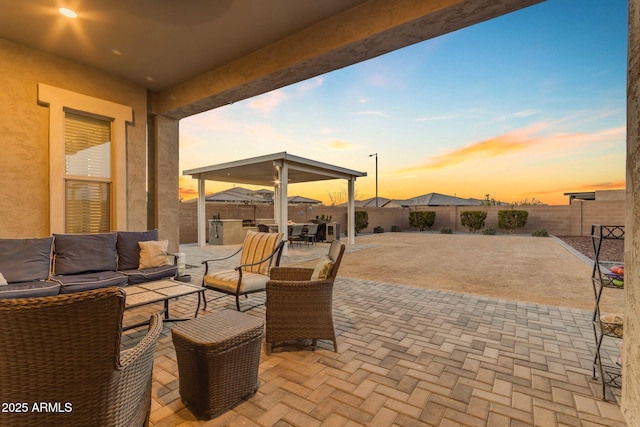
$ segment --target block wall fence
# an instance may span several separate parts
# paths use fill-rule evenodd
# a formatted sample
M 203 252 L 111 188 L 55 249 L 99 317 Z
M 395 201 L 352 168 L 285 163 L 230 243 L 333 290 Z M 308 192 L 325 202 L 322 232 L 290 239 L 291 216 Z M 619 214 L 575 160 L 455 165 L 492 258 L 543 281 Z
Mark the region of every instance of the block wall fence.
M 625 225 L 625 200 L 596 200 L 594 201 L 575 201 L 570 205 L 546 206 L 542 205 L 522 206 L 446 206 L 400 208 L 369 207 L 355 209 L 367 211 L 369 218 L 369 227 L 360 233 L 371 233 L 376 226 L 382 226 L 386 232 L 390 232 L 392 226 L 398 226 L 403 231 L 416 231 L 409 224 L 409 211 L 436 211 L 436 220 L 431 230 L 436 232 L 443 227 L 449 227 L 455 232 L 468 232 L 460 223 L 460 215 L 462 211 L 476 210 L 488 212 L 484 227 L 493 225 L 501 234 L 507 231 L 498 228 L 498 211 L 509 209 L 527 210 L 529 213 L 527 225 L 516 232 L 528 234 L 535 230 L 546 229 L 549 234 L 561 236 L 589 236 L 591 224 L 614 225 Z M 266 220 L 273 219 L 273 205 L 217 204 L 206 203 L 206 216 L 207 220 L 219 215 L 221 219 L 235 219 Z M 322 206 L 289 206 L 287 218 L 298 223 L 308 222 L 322 216 L 331 216 L 331 221 L 340 224 L 340 229 L 344 236 L 348 216 L 346 207 Z M 180 208 L 180 243 L 197 243 L 197 202 L 182 202 Z

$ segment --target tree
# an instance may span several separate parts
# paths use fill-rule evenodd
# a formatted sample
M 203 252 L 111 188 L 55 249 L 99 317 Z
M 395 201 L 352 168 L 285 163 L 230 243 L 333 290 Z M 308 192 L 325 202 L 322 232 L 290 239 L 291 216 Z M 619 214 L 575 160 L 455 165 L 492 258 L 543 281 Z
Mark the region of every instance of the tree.
M 355 233 L 357 234 L 362 230 L 368 227 L 368 212 L 364 211 L 356 211 L 355 214 Z
M 436 211 L 417 211 L 409 213 L 409 222 L 410 226 L 415 227 L 422 231 L 426 228 L 431 228 L 435 221 L 436 215 Z

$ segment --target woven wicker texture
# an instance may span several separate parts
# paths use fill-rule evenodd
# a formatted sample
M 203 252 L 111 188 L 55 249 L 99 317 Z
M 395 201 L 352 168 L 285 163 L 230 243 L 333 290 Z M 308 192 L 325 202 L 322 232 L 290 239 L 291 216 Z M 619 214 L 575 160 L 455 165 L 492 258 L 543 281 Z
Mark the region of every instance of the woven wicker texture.
M 152 317 L 149 331 L 138 345 L 125 353 L 119 353 L 125 297 L 123 292 L 115 287 L 98 290 L 40 298 L 0 300 L 0 402 L 24 402 L 28 404 L 28 413 L 4 412 L 0 418 L 1 425 L 24 426 L 62 425 L 67 426 L 137 426 L 145 424 L 150 410 L 151 382 L 155 345 L 162 328 L 161 318 L 157 314 Z M 33 410 L 43 401 L 49 408 L 43 412 Z
M 245 396 L 256 391 L 258 386 L 258 372 L 260 357 L 260 349 L 264 328 L 264 322 L 256 317 L 230 310 L 225 310 L 220 312 L 184 322 L 172 329 L 172 337 L 177 357 L 179 373 L 179 389 L 183 402 L 201 416 L 212 418 L 237 403 Z
M 338 351 L 333 321 L 332 306 L 333 284 L 339 268 L 345 248 L 344 244 L 338 241 L 332 241 L 328 256 L 335 263 L 327 280 L 310 281 L 314 269 L 283 267 L 273 268 L 270 273 L 271 279 L 266 284 L 266 328 L 265 343 L 267 355 L 273 346 L 290 341 L 312 339 L 314 350 L 317 339 L 326 339 L 332 341 L 336 352 Z

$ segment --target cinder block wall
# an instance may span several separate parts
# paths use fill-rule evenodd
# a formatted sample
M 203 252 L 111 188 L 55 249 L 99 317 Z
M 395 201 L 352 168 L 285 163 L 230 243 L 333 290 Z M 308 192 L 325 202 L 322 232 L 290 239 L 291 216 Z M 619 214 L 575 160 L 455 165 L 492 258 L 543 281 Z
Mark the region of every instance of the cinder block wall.
M 390 232 L 392 226 L 397 226 L 404 231 L 414 230 L 409 224 L 409 212 L 413 210 L 436 212 L 436 220 L 431 230 L 436 231 L 443 227 L 449 227 L 456 232 L 467 232 L 460 222 L 460 215 L 463 211 L 474 210 L 487 211 L 485 226 L 494 225 L 499 233 L 505 231 L 498 228 L 498 211 L 508 209 L 520 209 L 529 211 L 528 224 L 517 233 L 530 234 L 533 230 L 545 229 L 552 235 L 589 236 L 592 224 L 611 225 L 625 225 L 625 200 L 597 200 L 595 201 L 574 201 L 573 205 L 553 206 L 445 206 L 406 208 L 356 208 L 368 212 L 369 226 L 361 232 L 370 234 L 377 225 L 383 227 L 386 232 Z M 206 217 L 208 221 L 218 214 L 221 219 L 237 219 L 266 220 L 275 218 L 272 205 L 217 204 L 209 203 L 206 207 Z M 346 230 L 347 218 L 347 207 L 315 206 L 289 206 L 287 218 L 298 223 L 305 223 L 326 216 L 331 216 L 331 221 L 339 224 L 343 236 Z M 193 243 L 197 241 L 197 202 L 182 202 L 180 214 L 180 243 Z

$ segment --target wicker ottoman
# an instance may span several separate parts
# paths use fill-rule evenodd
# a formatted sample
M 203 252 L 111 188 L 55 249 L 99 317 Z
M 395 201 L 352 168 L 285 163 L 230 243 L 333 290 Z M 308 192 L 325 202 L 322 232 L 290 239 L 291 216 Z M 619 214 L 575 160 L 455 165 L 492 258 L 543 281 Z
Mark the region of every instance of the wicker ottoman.
M 183 322 L 172 329 L 172 337 L 177 357 L 179 376 L 179 389 L 183 402 L 198 415 L 210 419 L 237 403 L 245 396 L 256 391 L 258 387 L 258 373 L 261 343 L 264 330 L 264 321 L 251 315 L 229 310 L 219 312 Z

